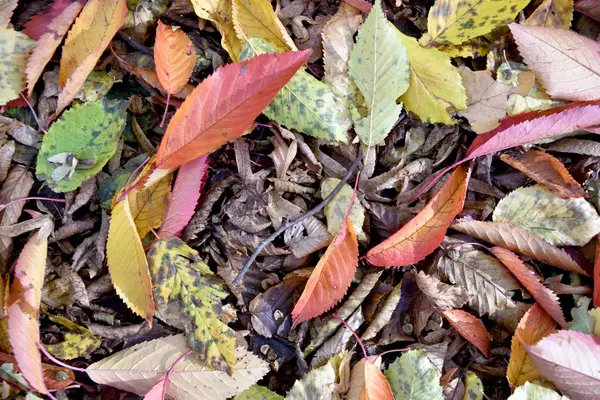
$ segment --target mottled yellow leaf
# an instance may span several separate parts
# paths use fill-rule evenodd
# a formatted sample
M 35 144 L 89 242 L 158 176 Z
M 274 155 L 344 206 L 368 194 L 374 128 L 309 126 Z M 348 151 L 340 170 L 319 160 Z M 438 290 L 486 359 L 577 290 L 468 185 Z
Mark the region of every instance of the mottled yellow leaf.
M 574 5 L 573 0 L 543 0 L 534 12 L 529 16 L 525 22 L 525 25 L 536 26 L 541 26 L 557 28 L 569 29 L 573 18 Z
M 469 58 L 486 56 L 491 49 L 492 43 L 483 37 L 477 37 L 460 44 L 447 44 L 439 46 L 438 49 L 446 53 L 450 58 L 458 57 Z
M 161 224 L 169 202 L 172 174 L 169 174 L 152 186 L 145 188 L 141 185 L 129 194 L 130 202 L 130 210 L 136 226 L 140 238 L 144 238 L 150 230 L 159 228 Z
M 269 0 L 233 0 L 233 17 L 235 29 L 241 42 L 245 43 L 247 39 L 251 37 L 264 39 L 283 49 L 290 50 L 297 50 L 297 47 L 277 17 Z
M 101 345 L 101 338 L 95 336 L 87 329 L 74 323 L 68 319 L 58 316 L 48 315 L 48 318 L 53 322 L 67 328 L 70 332 L 64 333 L 64 341 L 55 344 L 43 345 L 53 356 L 63 360 L 69 360 L 90 354 Z
M 0 64 L 0 106 L 18 97 L 21 92 L 25 89 L 25 72 L 28 59 L 35 42 L 22 33 L 10 29 L 0 28 L 0 56 L 2 60 Z
M 223 48 L 227 51 L 234 62 L 240 61 L 240 55 L 243 44 L 238 38 L 233 24 L 232 15 L 232 5 L 231 0 L 190 0 L 193 6 L 195 13 L 201 18 L 211 21 L 219 31 L 222 37 L 221 43 Z
M 346 215 L 352 201 L 354 189 L 348 184 L 344 184 L 338 194 L 325 206 L 324 211 L 327 221 L 328 230 L 332 235 L 336 235 L 343 225 L 345 221 Z M 366 236 L 363 230 L 363 226 L 365 217 L 365 211 L 359 200 L 356 198 L 352 204 L 352 209 L 347 217 L 352 225 L 357 236 L 361 240 L 366 240 Z M 340 182 L 338 178 L 327 178 L 321 182 L 321 195 L 324 200 Z

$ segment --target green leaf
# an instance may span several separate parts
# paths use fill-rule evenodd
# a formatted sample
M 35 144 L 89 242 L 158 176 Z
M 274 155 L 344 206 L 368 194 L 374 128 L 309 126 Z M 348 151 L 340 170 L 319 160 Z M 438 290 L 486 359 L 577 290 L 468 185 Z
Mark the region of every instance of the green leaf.
M 90 354 L 98 348 L 99 348 L 102 342 L 100 338 L 95 336 L 87 329 L 74 323 L 68 319 L 58 316 L 49 315 L 48 318 L 55 323 L 63 326 L 70 331 L 64 334 L 64 341 L 59 343 L 43 346 L 54 356 L 63 360 L 70 360 Z
M 262 386 L 257 385 L 253 385 L 240 394 L 233 399 L 236 400 L 284 400 L 284 397 L 277 394 Z
M 541 185 L 518 188 L 502 199 L 495 208 L 493 215 L 493 222 L 504 222 L 519 225 L 538 235 L 552 245 L 563 246 L 582 246 L 587 244 L 596 234 L 600 233 L 600 217 L 594 207 L 583 198 L 567 199 L 560 198 Z
M 153 293 L 156 305 L 157 315 L 171 325 L 181 325 L 187 336 L 188 346 L 195 351 L 199 360 L 214 368 L 230 372 L 235 364 L 235 332 L 219 319 L 221 312 L 221 300 L 228 296 L 222 283 L 201 260 L 199 254 L 178 238 L 173 237 L 166 240 L 157 241 L 151 248 L 148 254 L 148 263 L 153 282 Z
M 465 377 L 465 393 L 462 400 L 482 400 L 484 394 L 483 385 L 479 377 L 472 371 L 468 371 Z
M 581 296 L 579 299 L 576 306 L 571 309 L 571 315 L 573 319 L 572 321 L 568 323 L 568 329 L 592 335 L 594 331 L 595 322 L 595 318 L 591 315 L 590 315 L 588 310 L 591 302 L 590 298 Z
M 263 111 L 267 117 L 289 128 L 297 130 L 318 138 L 346 143 L 348 140 L 347 131 L 351 127 L 346 123 L 345 108 L 341 103 L 337 102 L 328 86 L 312 76 L 304 70 L 299 70 Z M 241 54 L 241 59 L 245 60 L 257 55 L 268 53 L 278 53 L 283 51 L 273 44 L 261 38 L 249 38 L 248 42 L 244 47 Z
M 112 207 L 112 200 L 115 194 L 125 186 L 131 175 L 145 160 L 148 156 L 145 154 L 141 154 L 127 161 L 125 165 L 114 172 L 111 178 L 104 180 L 100 183 L 97 196 L 101 206 L 109 211 Z
M 334 237 L 345 222 L 345 217 L 353 197 L 353 189 L 349 184 L 344 184 L 336 196 L 325 206 L 324 211 L 327 221 L 328 232 Z M 366 240 L 366 236 L 363 230 L 363 226 L 365 217 L 365 211 L 359 200 L 355 198 L 349 217 L 350 222 L 351 222 L 357 236 L 361 240 Z M 324 200 L 339 183 L 341 179 L 333 178 L 327 178 L 322 181 L 321 186 L 321 196 Z
M 24 34 L 10 29 L 0 28 L 0 106 L 1 106 L 14 99 L 18 98 L 20 93 L 26 88 L 25 79 L 26 75 L 25 73 L 28 59 L 35 42 Z
M 525 383 L 525 384 L 517 388 L 513 394 L 507 400 L 568 400 L 568 397 L 560 395 L 551 389 L 528 382 Z
M 46 181 L 55 192 L 65 192 L 74 190 L 85 181 L 99 172 L 114 154 L 117 148 L 118 139 L 125 125 L 126 101 L 99 101 L 77 105 L 65 112 L 61 118 L 52 124 L 48 132 L 44 137 L 41 148 L 38 154 L 36 174 L 38 179 Z M 51 161 L 65 154 L 70 154 L 79 161 L 73 170 L 73 165 L 70 160 L 60 165 Z M 72 174 L 60 179 L 53 174 L 62 166 L 67 167 Z
M 389 382 L 396 399 L 427 400 L 440 400 L 444 399 L 442 389 L 439 383 L 441 375 L 440 373 L 426 356 L 426 351 L 422 350 L 410 350 L 392 363 L 384 373 Z
M 92 102 L 98 100 L 109 92 L 115 82 L 114 78 L 104 71 L 92 71 L 88 76 L 82 87 L 74 98 L 86 102 Z
M 368 145 L 376 145 L 383 141 L 397 120 L 402 109 L 402 105 L 395 102 L 409 87 L 410 75 L 408 65 L 408 60 L 404 46 L 398 41 L 395 33 L 396 29 L 385 17 L 381 8 L 381 1 L 377 0 L 364 23 L 360 26 L 356 43 L 351 52 L 349 63 L 349 75 L 363 95 L 368 114 L 362 117 L 357 111 L 353 113 L 356 133 L 363 142 Z

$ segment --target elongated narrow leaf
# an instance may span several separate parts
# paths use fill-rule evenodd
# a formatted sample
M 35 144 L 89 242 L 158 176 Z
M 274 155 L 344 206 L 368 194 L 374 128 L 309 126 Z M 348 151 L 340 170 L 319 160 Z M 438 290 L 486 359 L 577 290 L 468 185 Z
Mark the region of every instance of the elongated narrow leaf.
M 514 23 L 509 25 L 520 52 L 529 68 L 533 70 L 548 94 L 555 98 L 570 100 L 593 100 L 600 99 L 600 43 L 573 31 L 555 28 L 519 25 Z
M 179 170 L 173 189 L 167 209 L 165 213 L 159 233 L 159 237 L 166 238 L 179 235 L 187 225 L 192 217 L 201 194 L 201 190 L 208 173 L 208 155 L 204 155 L 182 165 Z
M 268 54 L 258 56 L 249 60 L 220 68 L 198 86 L 179 108 L 170 122 L 157 154 L 156 167 L 163 169 L 174 168 L 212 151 L 228 141 L 240 136 L 271 100 L 308 58 L 310 51 Z
M 573 399 L 595 399 L 600 397 L 600 350 L 600 338 L 578 332 L 562 330 L 544 338 L 534 345 L 526 347 L 527 351 L 535 364 L 540 374 L 548 379 L 559 389 Z
M 384 375 L 379 368 L 369 360 L 363 359 L 356 363 L 352 369 L 350 379 L 350 389 L 347 396 L 347 400 L 394 400 L 394 395 L 390 386 Z
M 507 370 L 507 377 L 509 384 L 514 388 L 539 378 L 539 374 L 532 360 L 527 353 L 524 346 L 529 345 L 533 345 L 543 338 L 557 331 L 556 326 L 551 316 L 537 303 L 521 318 L 516 331 L 512 338 L 511 353 Z
M 360 26 L 355 44 L 350 55 L 349 66 L 349 76 L 357 86 L 364 97 L 368 116 L 353 115 L 355 130 L 362 142 L 370 146 L 378 144 L 384 140 L 398 118 L 403 106 L 395 102 L 408 89 L 410 76 L 406 51 L 403 45 L 397 41 L 396 30 L 385 17 L 381 8 L 381 0 L 377 0 L 364 23 Z
M 489 356 L 490 346 L 491 346 L 490 341 L 489 334 L 481 321 L 477 318 L 467 312 L 460 310 L 447 310 L 441 313 L 458 332 L 462 336 L 480 350 L 486 357 Z
M 350 286 L 358 264 L 358 242 L 352 224 L 346 220 L 313 271 L 300 298 L 292 311 L 292 316 L 294 325 L 318 316 L 329 310 L 341 300 Z
M 156 70 L 160 83 L 169 95 L 175 94 L 182 90 L 187 83 L 195 66 L 195 51 L 192 42 L 183 31 L 164 24 L 159 19 L 156 37 L 154 51 Z
M 452 225 L 452 229 L 465 233 L 477 238 L 528 256 L 566 270 L 584 275 L 588 275 L 566 252 L 559 248 L 551 245 L 533 233 L 519 226 L 506 223 L 471 221 L 464 221 Z
M 501 156 L 501 160 L 518 170 L 532 179 L 545 186 L 556 195 L 562 198 L 573 198 L 586 197 L 586 193 L 576 180 L 574 179 L 564 165 L 556 158 L 548 153 L 536 150 L 530 150 L 522 154 L 510 154 L 506 153 Z
M 63 46 L 59 77 L 59 83 L 62 89 L 59 94 L 56 114 L 58 114 L 71 102 L 78 91 L 83 85 L 89 74 L 94 68 L 100 57 L 116 33 L 125 22 L 127 13 L 126 0 L 90 0 L 85 6 L 71 29 Z
M 567 325 L 564 315 L 560 306 L 559 300 L 556 294 L 546 287 L 540 281 L 540 277 L 535 274 L 532 269 L 528 268 L 514 253 L 509 250 L 499 247 L 493 247 L 491 251 L 517 278 L 529 292 L 540 306 L 557 321 L 560 326 L 566 329 Z
M 36 14 L 24 24 L 22 32 L 35 41 L 39 40 L 48 30 L 49 25 L 67 8 L 74 2 L 67 0 L 56 0 L 56 1 Z
M 6 28 L 0 28 L 0 55 L 2 53 L 3 61 L 0 65 L 0 75 L 2 78 L 0 81 L 0 106 L 1 106 L 12 100 L 16 99 L 25 88 L 25 84 L 26 76 L 25 71 L 29 55 L 35 43 L 22 33 Z
M 277 17 L 269 0 L 233 0 L 232 4 L 233 8 L 233 22 L 239 38 L 242 43 L 246 42 L 246 38 L 262 38 L 285 50 L 297 50 L 296 46 L 283 25 Z
M 397 399 L 432 400 L 439 400 L 444 399 L 440 382 L 441 374 L 427 357 L 426 351 L 422 350 L 412 350 L 405 353 L 388 366 L 385 372 L 385 375 Z
M 470 175 L 470 170 L 463 166 L 459 166 L 441 189 L 419 213 L 396 233 L 369 251 L 366 257 L 367 261 L 373 265 L 385 267 L 410 265 L 423 259 L 429 254 L 441 243 L 448 228 L 457 214 L 462 210 L 466 194 L 468 182 Z

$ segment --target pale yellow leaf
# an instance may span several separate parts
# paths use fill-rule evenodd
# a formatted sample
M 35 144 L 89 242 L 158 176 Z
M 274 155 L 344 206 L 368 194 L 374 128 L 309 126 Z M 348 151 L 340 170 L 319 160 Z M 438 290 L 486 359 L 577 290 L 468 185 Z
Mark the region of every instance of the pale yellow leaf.
M 269 0 L 233 0 L 233 19 L 235 29 L 241 42 L 245 43 L 247 39 L 251 37 L 264 39 L 283 49 L 290 50 L 297 50 L 297 47 L 277 17 Z
M 325 206 L 324 211 L 327 221 L 328 232 L 332 235 L 336 235 L 344 223 L 346 214 L 352 203 L 352 208 L 348 216 L 349 220 L 352 225 L 359 240 L 366 240 L 366 236 L 363 230 L 363 226 L 365 217 L 365 211 L 358 198 L 352 202 L 353 196 L 353 189 L 349 184 L 344 184 L 336 196 Z M 333 190 L 339 184 L 340 180 L 336 178 L 327 178 L 322 181 L 321 186 L 321 196 L 324 200 Z
M 223 48 L 227 51 L 234 62 L 240 61 L 240 55 L 243 44 L 238 38 L 233 24 L 232 9 L 232 5 L 231 0 L 190 0 L 193 6 L 195 13 L 201 18 L 211 21 L 219 31 L 222 37 L 221 43 Z
M 10 29 L 0 28 L 0 55 L 3 60 L 0 64 L 0 106 L 18 97 L 21 92 L 25 89 L 25 72 L 28 59 L 35 42 L 22 33 Z
M 169 202 L 171 185 L 172 174 L 169 174 L 153 185 L 147 188 L 137 188 L 129 194 L 131 214 L 134 220 L 140 238 L 144 238 L 150 230 L 159 228 L 161 224 Z

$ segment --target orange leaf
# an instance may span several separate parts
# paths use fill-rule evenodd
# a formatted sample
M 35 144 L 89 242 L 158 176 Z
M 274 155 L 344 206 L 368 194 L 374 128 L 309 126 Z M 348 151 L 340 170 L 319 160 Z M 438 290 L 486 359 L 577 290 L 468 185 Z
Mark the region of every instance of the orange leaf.
M 559 323 L 559 325 L 565 329 L 567 328 L 567 324 L 561 308 L 557 295 L 551 290 L 543 285 L 540 281 L 540 277 L 536 276 L 535 272 L 529 268 L 520 260 L 518 256 L 509 250 L 499 247 L 493 247 L 490 251 L 510 270 L 529 292 L 540 306 Z
M 556 195 L 562 198 L 572 198 L 587 197 L 586 193 L 579 184 L 570 174 L 563 164 L 555 157 L 545 152 L 534 150 L 530 150 L 523 154 L 504 154 L 499 158 L 503 161 L 537 182 L 545 186 Z
M 60 64 L 59 83 L 62 89 L 58 96 L 57 115 L 70 103 L 87 78 L 113 37 L 125 22 L 128 10 L 125 0 L 90 0 L 83 9 L 69 33 L 62 50 L 62 56 Z
M 466 194 L 468 181 L 470 176 L 470 170 L 463 166 L 458 167 L 441 189 L 419 213 L 396 233 L 369 251 L 366 257 L 367 261 L 373 265 L 382 267 L 403 266 L 413 264 L 423 259 L 438 247 L 442 241 L 449 226 L 458 213 L 462 210 Z
M 264 54 L 243 62 L 227 65 L 219 69 L 199 85 L 186 99 L 170 121 L 158 151 L 156 166 L 161 169 L 175 168 L 185 163 L 212 151 L 228 141 L 240 136 L 309 57 L 309 51 L 275 54 Z
M 354 277 L 358 263 L 358 241 L 351 223 L 347 219 L 312 272 L 302 293 L 292 312 L 294 326 L 302 322 L 315 317 L 329 310 L 343 298 Z
M 38 313 L 40 305 L 47 253 L 48 237 L 53 228 L 52 222 L 42 226 L 26 243 L 17 260 L 14 272 L 14 279 L 7 302 L 8 332 L 9 339 L 18 366 L 27 382 L 37 391 L 41 393 L 48 393 L 47 389 L 44 383 L 41 358 L 38 348 L 39 341 L 39 332 Z
M 165 94 L 167 94 L 167 90 L 161 84 L 156 71 L 149 69 L 140 68 L 135 66 L 131 66 L 131 72 L 136 75 L 140 77 L 147 83 L 153 87 L 159 90 Z M 184 99 L 191 94 L 195 87 L 190 84 L 186 84 L 179 92 L 170 94 L 177 98 Z
M 186 34 L 180 29 L 175 30 L 170 26 L 166 25 L 159 20 L 156 36 L 154 51 L 156 70 L 160 83 L 169 95 L 177 93 L 183 89 L 190 77 L 195 65 L 195 51 L 192 43 Z
M 594 306 L 596 307 L 600 307 L 600 235 L 596 236 L 597 241 L 596 246 L 596 250 L 594 267 L 593 276 L 594 280 L 593 284 L 593 288 L 594 288 L 592 297 Z
M 538 378 L 539 374 L 533 362 L 527 353 L 523 344 L 528 345 L 532 345 L 536 343 L 544 337 L 556 332 L 555 324 L 551 316 L 537 303 L 527 311 L 527 312 L 522 318 L 512 339 L 511 352 L 509 363 L 507 369 L 507 378 L 511 387 L 515 388 L 522 385 L 528 381 L 532 381 Z
M 347 397 L 348 400 L 394 400 L 394 396 L 390 386 L 385 376 L 378 367 L 368 360 L 364 358 L 352 368 L 350 379 L 350 388 Z
M 489 334 L 484 325 L 480 320 L 469 313 L 461 310 L 447 310 L 441 313 L 458 332 L 458 333 L 475 346 L 488 358 L 491 344 L 490 343 Z

